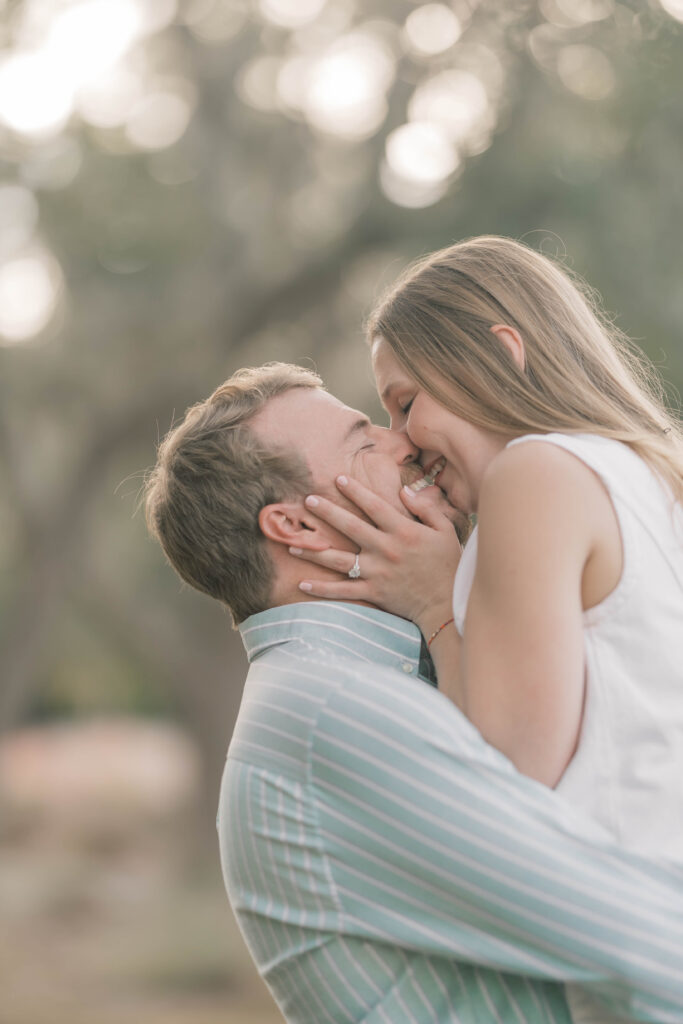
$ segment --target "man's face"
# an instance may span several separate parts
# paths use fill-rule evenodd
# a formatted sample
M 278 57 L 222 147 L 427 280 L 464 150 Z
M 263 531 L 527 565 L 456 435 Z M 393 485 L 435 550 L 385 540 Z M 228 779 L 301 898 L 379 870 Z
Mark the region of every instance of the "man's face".
M 333 482 L 341 473 L 353 477 L 382 497 L 405 516 L 409 515 L 398 494 L 402 485 L 413 483 L 425 474 L 418 461 L 419 452 L 405 434 L 372 424 L 363 414 L 345 405 L 328 393 L 319 389 L 297 387 L 273 399 L 251 420 L 250 427 L 267 444 L 299 452 L 306 460 L 312 475 L 316 492 L 341 504 L 346 504 Z

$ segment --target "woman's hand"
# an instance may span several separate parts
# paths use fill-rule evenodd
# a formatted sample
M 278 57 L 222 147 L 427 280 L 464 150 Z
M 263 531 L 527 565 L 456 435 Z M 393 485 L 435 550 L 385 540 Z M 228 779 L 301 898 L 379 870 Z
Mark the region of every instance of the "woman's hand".
M 302 581 L 300 588 L 313 596 L 337 600 L 365 601 L 413 621 L 428 635 L 440 625 L 444 611 L 451 606 L 453 581 L 462 551 L 454 523 L 457 517 L 461 527 L 466 519 L 448 504 L 437 487 L 433 486 L 416 493 L 404 487 L 400 493 L 408 514 L 404 515 L 373 492 L 356 481 L 339 476 L 337 483 L 340 492 L 363 512 L 370 522 L 322 497 L 312 495 L 305 500 L 307 508 L 353 542 L 359 553 L 360 576 L 333 582 Z M 319 552 L 290 549 L 292 554 L 348 576 L 356 557 L 352 552 L 329 549 Z

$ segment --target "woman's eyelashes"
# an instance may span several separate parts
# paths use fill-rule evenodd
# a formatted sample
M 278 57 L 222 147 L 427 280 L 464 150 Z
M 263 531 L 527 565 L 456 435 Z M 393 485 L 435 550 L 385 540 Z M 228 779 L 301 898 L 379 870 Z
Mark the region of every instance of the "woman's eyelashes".
M 402 415 L 407 416 L 414 401 L 414 397 L 408 401 L 404 404 L 399 404 L 399 408 Z

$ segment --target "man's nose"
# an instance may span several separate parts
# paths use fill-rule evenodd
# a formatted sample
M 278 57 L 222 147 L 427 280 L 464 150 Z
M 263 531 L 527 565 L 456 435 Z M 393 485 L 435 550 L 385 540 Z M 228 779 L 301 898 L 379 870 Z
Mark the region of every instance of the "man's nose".
M 396 460 L 399 465 L 416 462 L 419 455 L 419 449 L 412 443 L 405 430 L 395 430 L 388 428 L 382 427 L 383 437 L 382 439 L 388 450 Z

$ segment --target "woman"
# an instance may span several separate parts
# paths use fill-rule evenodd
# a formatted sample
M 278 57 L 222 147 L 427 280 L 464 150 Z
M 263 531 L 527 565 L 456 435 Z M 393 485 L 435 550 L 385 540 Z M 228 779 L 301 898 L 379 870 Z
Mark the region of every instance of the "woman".
M 484 237 L 454 245 L 411 266 L 369 318 L 368 334 L 378 389 L 395 430 L 405 430 L 421 451 L 427 482 L 440 486 L 454 505 L 477 517 L 477 526 L 462 554 L 445 519 L 422 508 L 420 492 L 403 491 L 404 504 L 416 519 L 405 519 L 354 481 L 339 480 L 340 490 L 372 520 L 373 526 L 319 498 L 314 510 L 358 543 L 361 578 L 330 584 L 301 583 L 307 592 L 320 597 L 367 600 L 415 620 L 429 640 L 441 685 L 486 737 L 528 775 L 558 789 L 632 848 L 683 860 L 683 443 L 679 423 L 666 411 L 655 374 L 598 311 L 592 297 L 549 260 L 511 239 Z M 305 558 L 348 570 L 349 555 L 331 551 Z

